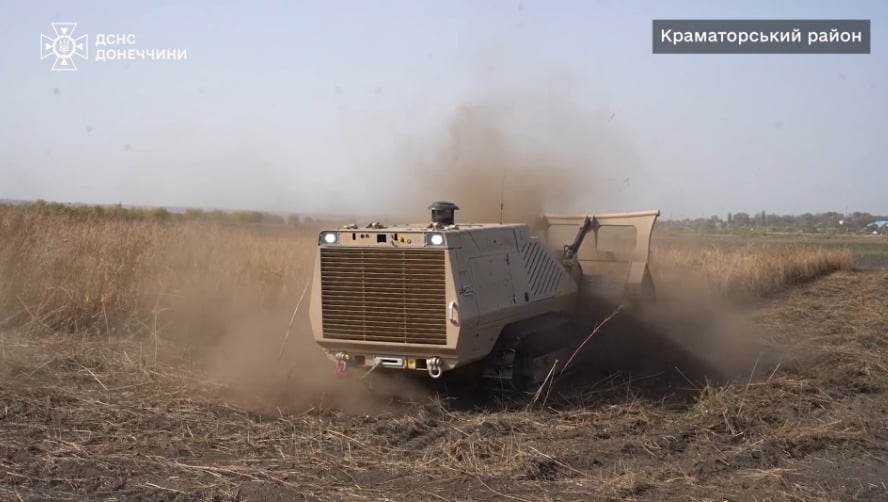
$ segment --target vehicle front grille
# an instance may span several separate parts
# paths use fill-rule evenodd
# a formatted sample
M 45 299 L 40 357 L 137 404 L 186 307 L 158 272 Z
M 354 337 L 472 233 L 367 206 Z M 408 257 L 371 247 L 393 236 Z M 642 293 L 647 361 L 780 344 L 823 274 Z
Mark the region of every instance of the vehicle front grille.
M 323 334 L 324 338 L 356 341 L 440 345 L 446 345 L 445 255 L 443 250 L 410 249 L 375 249 L 348 247 L 327 247 L 321 249 L 321 289 Z

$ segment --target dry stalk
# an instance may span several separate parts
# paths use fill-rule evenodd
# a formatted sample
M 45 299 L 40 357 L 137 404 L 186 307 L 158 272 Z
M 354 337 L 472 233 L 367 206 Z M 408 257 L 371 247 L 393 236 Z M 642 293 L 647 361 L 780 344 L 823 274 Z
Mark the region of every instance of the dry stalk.
M 98 383 L 107 393 L 108 389 L 105 385 L 96 375 L 91 369 L 87 367 L 82 364 L 80 364 L 81 368 L 90 374 L 97 383 Z
M 751 370 L 743 395 L 739 404 L 737 412 L 736 417 L 740 417 L 746 397 L 748 393 L 754 374 L 758 364 L 761 357 L 761 353 L 759 353 Z
M 311 283 L 310 281 L 306 281 L 306 283 L 291 316 L 284 336 L 281 342 L 278 358 L 278 362 L 283 358 L 285 346 L 291 334 L 291 329 L 299 309 L 308 290 Z
M 0 329 L 4 329 L 8 324 L 12 324 L 12 323 L 23 311 L 22 312 L 21 310 L 14 313 L 6 318 L 2 320 L 0 320 Z
M 547 375 L 535 393 L 532 399 L 527 408 L 530 409 L 537 402 L 541 395 L 543 390 L 549 382 L 549 388 L 551 388 L 551 384 L 555 370 L 559 362 L 560 361 L 556 359 Z M 548 391 L 547 394 L 548 397 Z
M 479 477 L 475 478 L 487 489 L 492 493 L 502 498 L 519 501 L 520 502 L 532 502 L 526 499 L 510 495 L 496 490 L 491 487 L 486 483 Z
M 674 368 L 683 379 L 691 386 L 692 390 L 696 391 L 700 391 L 701 390 L 698 385 L 693 382 L 689 377 L 683 373 L 679 367 L 675 366 Z
M 563 468 L 573 472 L 584 478 L 588 476 L 588 473 L 579 470 L 563 462 L 556 459 L 551 456 L 546 454 L 531 446 L 529 449 L 539 455 L 553 462 Z
M 592 337 L 615 316 L 623 309 L 623 305 L 621 304 L 607 317 L 600 323 L 596 325 L 593 330 L 573 352 L 559 373 L 559 376 L 565 372 L 574 358 Z

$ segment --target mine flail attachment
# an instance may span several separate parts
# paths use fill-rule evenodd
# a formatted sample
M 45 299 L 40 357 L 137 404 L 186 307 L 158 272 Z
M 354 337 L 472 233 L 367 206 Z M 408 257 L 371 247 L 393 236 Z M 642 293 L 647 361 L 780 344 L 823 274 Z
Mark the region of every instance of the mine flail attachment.
M 649 266 L 651 237 L 654 225 L 660 213 L 656 211 L 586 215 L 548 215 L 543 218 L 545 229 L 545 239 L 551 249 L 559 243 L 570 242 L 561 253 L 564 267 L 582 271 L 579 278 L 581 300 L 593 297 L 607 301 L 615 305 L 622 304 L 633 306 L 649 303 L 655 299 L 655 289 Z

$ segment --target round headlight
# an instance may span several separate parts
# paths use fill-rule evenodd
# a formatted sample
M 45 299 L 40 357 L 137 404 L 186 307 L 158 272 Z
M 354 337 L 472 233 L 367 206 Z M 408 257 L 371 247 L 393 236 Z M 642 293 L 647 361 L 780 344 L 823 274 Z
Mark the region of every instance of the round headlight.
M 337 239 L 337 235 L 332 232 L 328 232 L 323 235 L 323 241 L 328 244 L 332 244 L 336 243 Z
M 436 234 L 431 234 L 429 238 L 429 243 L 436 246 L 441 245 L 444 243 L 444 238 L 442 234 Z

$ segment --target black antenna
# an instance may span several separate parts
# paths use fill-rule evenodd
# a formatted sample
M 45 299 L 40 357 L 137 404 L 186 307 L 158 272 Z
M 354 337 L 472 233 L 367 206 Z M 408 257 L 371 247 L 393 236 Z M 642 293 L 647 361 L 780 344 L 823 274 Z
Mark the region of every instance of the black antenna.
M 499 219 L 499 223 L 502 224 L 503 222 L 504 197 L 505 184 L 506 176 L 506 170 L 504 166 L 503 170 L 503 174 L 501 186 L 501 197 L 500 204 Z

